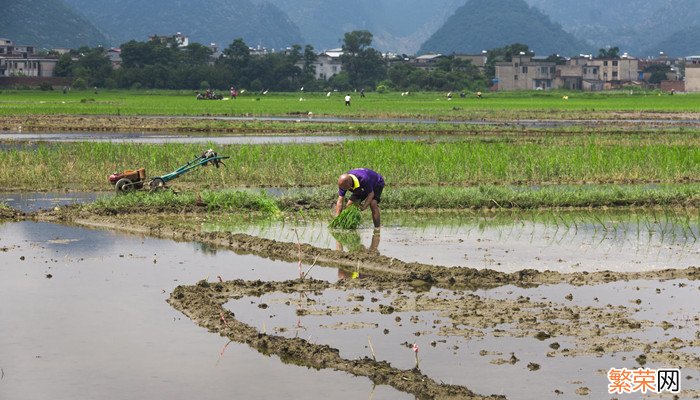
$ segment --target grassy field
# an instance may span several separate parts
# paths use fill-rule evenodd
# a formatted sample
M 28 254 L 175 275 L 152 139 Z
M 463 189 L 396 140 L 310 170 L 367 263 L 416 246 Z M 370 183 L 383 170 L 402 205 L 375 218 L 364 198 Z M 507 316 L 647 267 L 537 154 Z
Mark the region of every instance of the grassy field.
M 1 91 L 0 96 L 0 130 L 22 123 L 32 129 L 50 131 L 65 118 L 72 130 L 113 130 L 127 119 L 127 129 L 185 131 L 190 132 L 303 133 L 448 133 L 448 140 L 430 138 L 418 141 L 386 140 L 362 140 L 328 144 L 278 144 L 218 146 L 218 153 L 231 156 L 226 168 L 200 168 L 172 182 L 175 187 L 193 193 L 203 190 L 223 190 L 241 187 L 323 188 L 323 194 L 301 193 L 276 205 L 293 207 L 306 201 L 318 207 L 334 196 L 333 185 L 339 174 L 359 166 L 375 169 L 385 176 L 389 188 L 386 199 L 387 206 L 428 208 L 509 207 L 517 208 L 618 205 L 697 205 L 700 170 L 700 132 L 693 123 L 668 127 L 636 122 L 635 118 L 696 119 L 700 95 L 670 95 L 653 92 L 533 92 L 489 93 L 482 99 L 457 97 L 448 102 L 443 93 L 387 94 L 369 93 L 365 99 L 354 95 L 352 107 L 343 106 L 342 93 L 292 93 L 246 94 L 233 101 L 197 101 L 192 92 L 172 91 L 73 91 L 69 93 L 30 91 Z M 0 187 L 4 190 L 113 190 L 106 177 L 114 171 L 145 167 L 150 178 L 173 171 L 209 146 L 200 144 L 166 144 L 160 145 L 97 143 L 39 144 L 8 146 L 0 153 Z M 604 119 L 605 124 L 578 124 L 549 127 L 498 125 L 498 122 L 521 118 L 545 119 Z M 356 118 L 405 118 L 445 120 L 434 124 L 398 122 L 314 122 L 308 115 Z M 152 116 L 226 116 L 292 116 L 299 121 L 224 121 L 145 117 Z M 449 124 L 448 120 L 478 120 L 482 118 L 496 121 L 490 125 Z
M 109 115 L 132 116 L 156 115 L 179 116 L 308 116 L 309 112 L 317 116 L 429 118 L 448 120 L 478 118 L 564 118 L 612 118 L 614 112 L 633 113 L 683 113 L 696 112 L 700 98 L 698 94 L 677 95 L 673 96 L 658 92 L 630 91 L 595 93 L 573 92 L 511 92 L 487 93 L 484 98 L 478 99 L 471 95 L 461 99 L 458 95 L 449 102 L 443 93 L 414 93 L 404 96 L 399 93 L 368 93 L 364 99 L 353 93 L 352 107 L 344 107 L 343 92 L 323 93 L 276 93 L 260 94 L 246 93 L 235 100 L 219 101 L 195 100 L 194 92 L 182 91 L 133 91 L 101 90 L 96 93 L 92 91 L 72 91 L 65 95 L 60 91 L 11 91 L 5 90 L 0 93 L 0 115 L 10 116 L 25 115 Z M 565 94 L 569 100 L 562 99 Z
M 482 209 L 596 208 L 605 207 L 653 207 L 672 208 L 681 207 L 695 209 L 700 205 L 700 183 L 652 188 L 637 186 L 614 186 L 606 185 L 584 186 L 564 186 L 546 187 L 535 190 L 524 190 L 512 187 L 494 186 L 484 186 L 464 188 L 431 187 L 413 188 L 396 187 L 385 191 L 381 205 L 382 209 L 397 210 Z M 91 211 L 103 214 L 121 213 L 137 209 L 147 212 L 191 212 L 196 211 L 233 213 L 250 212 L 275 216 L 282 211 L 296 211 L 300 209 L 326 211 L 328 217 L 337 193 L 332 187 L 292 191 L 279 197 L 274 197 L 262 191 L 256 192 L 229 190 L 190 192 L 175 194 L 169 191 L 154 193 L 138 192 L 117 196 L 106 196 L 85 207 Z
M 586 135 L 571 137 L 549 136 L 526 140 L 462 140 L 446 142 L 424 142 L 388 140 L 350 141 L 332 144 L 280 144 L 220 146 L 218 154 L 231 156 L 224 168 L 200 167 L 172 182 L 177 186 L 184 187 L 226 188 L 246 186 L 259 187 L 312 187 L 333 184 L 338 175 L 352 168 L 361 166 L 375 169 L 384 175 L 388 184 L 396 187 L 506 185 L 625 183 L 645 184 L 698 182 L 700 175 L 700 136 L 658 135 L 654 137 L 646 136 Z M 68 188 L 78 190 L 111 190 L 106 178 L 111 172 L 144 167 L 151 178 L 173 171 L 201 152 L 204 146 L 197 144 L 172 144 L 157 145 L 102 143 L 75 143 L 30 146 L 6 149 L 0 153 L 0 162 L 7 167 L 0 170 L 0 186 L 6 190 L 47 190 Z

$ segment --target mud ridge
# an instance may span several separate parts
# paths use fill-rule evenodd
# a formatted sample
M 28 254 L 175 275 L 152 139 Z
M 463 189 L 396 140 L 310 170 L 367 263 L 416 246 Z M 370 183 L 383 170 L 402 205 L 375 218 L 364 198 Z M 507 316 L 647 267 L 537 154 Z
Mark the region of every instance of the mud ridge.
M 599 356 L 603 354 L 637 351 L 644 355 L 645 361 L 677 366 L 681 368 L 693 368 L 700 363 L 700 357 L 692 352 L 682 351 L 700 346 L 700 333 L 695 338 L 646 341 L 626 336 L 634 332 L 643 332 L 654 327 L 668 328 L 672 326 L 667 322 L 656 323 L 648 320 L 640 320 L 629 317 L 632 309 L 623 306 L 603 305 L 599 307 L 567 305 L 553 302 L 538 302 L 526 297 L 510 300 L 488 298 L 457 291 L 450 293 L 439 292 L 430 295 L 416 291 L 410 284 L 389 282 L 374 282 L 367 280 L 342 280 L 332 284 L 323 280 L 299 280 L 276 282 L 248 281 L 242 280 L 213 283 L 201 281 L 195 285 L 178 287 L 171 295 L 171 304 L 199 324 L 202 313 L 207 306 L 207 301 L 188 301 L 182 304 L 173 301 L 182 299 L 181 294 L 198 297 L 206 296 L 205 300 L 216 303 L 221 309 L 212 316 L 228 321 L 236 316 L 231 312 L 227 317 L 222 305 L 229 301 L 247 297 L 259 297 L 276 292 L 293 295 L 297 293 L 312 293 L 317 296 L 330 289 L 346 292 L 353 290 L 368 290 L 374 293 L 391 291 L 393 299 L 389 306 L 380 303 L 364 312 L 387 314 L 398 312 L 433 311 L 450 322 L 438 330 L 441 336 L 461 336 L 468 340 L 486 335 L 490 329 L 491 335 L 501 337 L 533 338 L 541 341 L 560 338 L 575 338 L 574 346 L 569 348 L 552 347 L 546 357 Z M 337 315 L 354 313 L 357 307 L 351 300 L 347 307 L 336 307 L 317 310 L 318 315 L 330 313 Z M 297 310 L 297 315 L 307 315 L 315 312 L 301 311 Z M 214 331 L 221 332 L 215 323 Z
M 356 252 L 350 253 L 317 247 L 307 244 L 284 242 L 239 233 L 223 232 L 203 232 L 187 227 L 174 227 L 155 219 L 138 219 L 122 216 L 106 217 L 69 209 L 37 214 L 34 219 L 78 224 L 82 226 L 120 230 L 182 241 L 200 242 L 231 250 L 241 254 L 252 254 L 270 259 L 297 262 L 300 256 L 303 263 L 341 268 L 371 275 L 376 280 L 390 279 L 396 282 L 410 283 L 415 286 L 424 287 L 434 286 L 452 289 L 468 289 L 491 288 L 507 285 L 526 287 L 543 284 L 567 283 L 574 285 L 585 285 L 642 279 L 664 280 L 677 279 L 700 280 L 700 268 L 696 266 L 680 269 L 668 269 L 640 272 L 620 272 L 606 271 L 563 273 L 525 269 L 511 273 L 465 267 L 450 267 L 403 261 L 371 252 Z
M 403 370 L 391 366 L 388 362 L 371 359 L 367 357 L 355 360 L 349 360 L 341 357 L 338 350 L 326 345 L 318 345 L 299 338 L 291 339 L 259 332 L 254 328 L 235 319 L 235 315 L 222 306 L 234 293 L 237 286 L 245 285 L 244 281 L 234 281 L 212 284 L 201 280 L 196 286 L 178 286 L 171 295 L 168 302 L 199 325 L 239 343 L 244 343 L 266 355 L 276 355 L 284 362 L 317 369 L 326 368 L 346 372 L 356 376 L 365 376 L 376 384 L 389 385 L 401 391 L 412 394 L 421 399 L 480 399 L 487 400 L 506 399 L 503 395 L 480 396 L 462 386 L 439 383 L 421 373 L 419 369 Z M 288 290 L 297 291 L 329 287 L 326 282 L 312 281 L 308 283 L 284 282 Z M 261 282 L 253 283 L 261 287 L 270 284 Z

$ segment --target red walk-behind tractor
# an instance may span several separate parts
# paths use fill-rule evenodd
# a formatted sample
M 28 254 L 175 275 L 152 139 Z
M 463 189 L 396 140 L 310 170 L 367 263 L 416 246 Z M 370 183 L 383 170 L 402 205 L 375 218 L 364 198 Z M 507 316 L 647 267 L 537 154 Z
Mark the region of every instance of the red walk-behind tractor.
M 209 149 L 176 170 L 170 173 L 164 175 L 146 179 L 146 173 L 145 168 L 141 168 L 134 170 L 127 170 L 120 172 L 115 172 L 108 177 L 109 182 L 114 185 L 117 193 L 124 193 L 145 188 L 151 191 L 155 191 L 166 187 L 166 183 L 188 172 L 197 167 L 202 166 L 213 165 L 217 168 L 221 165 L 225 165 L 222 160 L 230 158 L 229 156 L 220 156 L 211 149 Z

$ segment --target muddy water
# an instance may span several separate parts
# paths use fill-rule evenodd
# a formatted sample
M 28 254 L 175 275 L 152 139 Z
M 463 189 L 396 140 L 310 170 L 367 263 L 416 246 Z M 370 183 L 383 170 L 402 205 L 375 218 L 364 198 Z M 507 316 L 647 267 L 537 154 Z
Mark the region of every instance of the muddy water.
M 418 365 L 423 373 L 438 381 L 466 386 L 477 393 L 505 395 L 509 399 L 580 398 L 609 399 L 607 371 L 611 368 L 639 369 L 638 355 L 646 353 L 650 357 L 644 368 L 681 368 L 684 398 L 689 398 L 700 390 L 700 374 L 696 358 L 692 362 L 671 360 L 659 354 L 660 360 L 653 359 L 656 350 L 645 350 L 645 346 L 675 338 L 687 341 L 698 339 L 700 304 L 696 301 L 700 286 L 697 282 L 681 281 L 657 282 L 634 281 L 582 287 L 567 285 L 542 286 L 532 289 L 508 287 L 473 293 L 485 302 L 520 301 L 522 308 L 532 308 L 529 318 L 542 318 L 538 310 L 541 304 L 548 304 L 547 308 L 578 307 L 583 322 L 576 329 L 541 340 L 534 337 L 541 329 L 551 332 L 544 323 L 540 326 L 517 321 L 500 323 L 496 319 L 470 324 L 451 311 L 436 304 L 451 299 L 458 305 L 465 294 L 439 290 L 421 294 L 358 290 L 348 291 L 328 290 L 322 293 L 269 294 L 261 297 L 247 297 L 230 301 L 226 306 L 240 320 L 263 331 L 289 337 L 301 337 L 313 343 L 326 344 L 339 349 L 343 358 L 374 357 L 391 362 L 397 368 L 408 369 L 416 366 L 415 354 L 407 345 L 418 344 Z M 641 328 L 616 327 L 600 336 L 586 328 L 588 319 L 601 326 L 606 325 L 585 311 L 591 308 L 620 313 L 626 318 L 641 321 Z M 684 347 L 670 353 L 700 357 L 697 347 Z M 383 315 L 379 310 L 394 305 L 397 311 Z M 552 326 L 569 324 L 555 319 Z M 618 343 L 627 343 L 630 348 L 618 348 Z M 583 392 L 588 388 L 589 395 L 581 396 L 577 392 Z
M 265 357 L 243 345 L 232 343 L 226 347 L 227 340 L 201 329 L 171 307 L 165 301 L 175 286 L 207 278 L 211 281 L 236 278 L 274 280 L 292 279 L 298 276 L 298 266 L 293 263 L 278 262 L 211 249 L 197 244 L 166 241 L 96 230 L 88 230 L 45 223 L 19 222 L 0 225 L 0 381 L 0 399 L 63 399 L 96 398 L 123 399 L 146 398 L 193 399 L 208 398 L 289 398 L 314 399 L 329 395 L 345 399 L 370 398 L 409 398 L 389 387 L 373 388 L 369 380 L 329 371 L 313 371 L 283 364 L 276 358 Z M 309 273 L 317 278 L 334 281 L 338 272 L 329 268 L 316 268 Z
M 0 202 L 24 212 L 31 212 L 43 209 L 51 209 L 57 206 L 62 206 L 74 204 L 83 204 L 96 200 L 101 194 L 97 192 L 77 192 L 63 193 L 48 192 L 44 193 L 0 193 Z
M 0 140 L 13 143 L 42 142 L 52 143 L 71 142 L 100 142 L 161 144 L 166 143 L 196 143 L 221 145 L 238 144 L 271 144 L 316 143 L 332 143 L 356 140 L 373 140 L 382 139 L 405 140 L 411 141 L 428 138 L 435 140 L 440 138 L 447 140 L 452 137 L 445 135 L 432 135 L 428 136 L 406 135 L 257 135 L 194 135 L 163 133 L 153 133 L 137 132 L 129 133 L 97 132 L 70 132 L 40 133 L 0 132 Z
M 406 261 L 448 266 L 463 266 L 512 272 L 526 268 L 572 272 L 603 270 L 624 271 L 637 271 L 694 266 L 700 264 L 700 225 L 696 211 L 654 211 L 526 212 L 518 213 L 468 212 L 458 213 L 438 213 L 411 215 L 406 213 L 386 212 L 382 214 L 383 226 L 379 234 L 367 225 L 369 217 L 365 217 L 365 224 L 356 232 L 332 232 L 326 227 L 330 216 L 324 214 L 301 220 L 273 221 L 252 225 L 217 221 L 203 225 L 206 230 L 230 230 L 287 242 L 301 241 L 315 246 L 350 251 L 377 249 L 380 254 Z

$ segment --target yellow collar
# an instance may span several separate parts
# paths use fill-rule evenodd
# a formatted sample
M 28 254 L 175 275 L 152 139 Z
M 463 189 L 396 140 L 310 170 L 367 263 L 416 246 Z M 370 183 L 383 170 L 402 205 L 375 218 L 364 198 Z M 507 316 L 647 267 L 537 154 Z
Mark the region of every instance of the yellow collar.
M 357 189 L 360 185 L 358 178 L 355 175 L 351 174 L 347 174 L 352 178 L 353 182 L 353 186 L 351 190 L 353 190 Z

